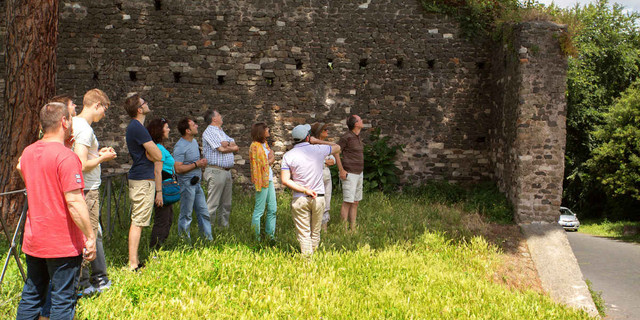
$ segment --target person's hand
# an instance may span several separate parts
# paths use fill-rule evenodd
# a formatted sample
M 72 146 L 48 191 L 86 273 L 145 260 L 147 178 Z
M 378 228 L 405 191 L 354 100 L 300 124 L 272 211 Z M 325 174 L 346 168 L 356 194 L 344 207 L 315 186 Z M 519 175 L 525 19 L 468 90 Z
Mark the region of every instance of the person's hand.
M 72 148 L 75 142 L 75 138 L 72 134 L 69 138 L 64 141 L 64 145 L 68 148 Z
M 117 156 L 117 154 L 113 148 L 109 147 L 105 147 L 101 149 L 100 149 L 98 153 L 100 157 L 101 157 L 105 160 L 102 161 L 109 161 L 115 159 Z
M 205 158 L 198 160 L 195 162 L 197 167 L 202 168 L 206 166 L 207 162 L 206 158 Z
M 345 180 L 347 177 L 347 171 L 345 170 L 340 170 L 339 174 L 340 178 L 340 179 Z
M 306 188 L 304 190 L 304 194 L 308 196 L 311 196 L 314 200 L 317 196 L 317 193 L 313 190 Z
M 156 192 L 155 201 L 156 206 L 161 207 L 163 206 L 163 196 L 162 192 Z
M 85 241 L 85 246 L 83 250 L 83 258 L 88 261 L 93 261 L 96 257 L 96 245 L 95 240 L 91 239 L 89 239 Z

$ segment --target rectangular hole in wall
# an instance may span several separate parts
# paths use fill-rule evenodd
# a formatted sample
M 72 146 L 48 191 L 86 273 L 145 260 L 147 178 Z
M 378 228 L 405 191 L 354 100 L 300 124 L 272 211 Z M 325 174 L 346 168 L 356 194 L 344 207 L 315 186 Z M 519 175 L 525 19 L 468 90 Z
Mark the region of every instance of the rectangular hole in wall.
M 396 61 L 396 65 L 399 69 L 403 69 L 404 65 L 404 63 L 403 58 L 397 58 Z
M 162 4 L 161 0 L 154 0 L 154 4 L 155 10 L 158 10 L 156 11 L 162 10 Z
M 327 68 L 331 70 L 333 69 L 333 59 L 327 59 Z
M 267 86 L 272 87 L 274 86 L 274 78 L 272 77 L 265 77 L 265 81 L 267 85 Z
M 223 85 L 225 82 L 224 76 L 220 75 L 217 77 L 217 81 L 219 85 Z
M 173 72 L 174 82 L 176 83 L 180 83 L 181 79 L 181 73 L 179 72 Z
M 366 69 L 366 68 L 368 64 L 368 60 L 366 59 L 360 59 L 359 64 L 359 69 L 362 70 Z
M 429 70 L 430 69 L 433 69 L 435 65 L 435 61 L 436 60 L 432 59 L 427 61 L 428 65 Z
M 135 82 L 136 80 L 137 82 L 137 72 L 135 71 L 129 71 L 129 76 L 130 80 Z
M 93 74 L 93 75 L 92 79 L 95 80 L 99 80 L 99 73 L 98 71 L 94 71 Z
M 296 65 L 296 70 L 301 70 L 303 68 L 303 64 L 301 59 L 295 59 Z
M 481 70 L 485 68 L 486 62 L 482 61 L 478 62 L 476 62 L 476 67 Z

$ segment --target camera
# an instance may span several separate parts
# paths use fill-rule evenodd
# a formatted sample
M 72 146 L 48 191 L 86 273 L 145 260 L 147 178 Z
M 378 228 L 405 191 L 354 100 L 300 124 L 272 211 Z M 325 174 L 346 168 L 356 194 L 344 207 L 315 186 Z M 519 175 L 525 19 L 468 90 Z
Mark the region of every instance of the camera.
M 195 176 L 191 178 L 190 183 L 191 185 L 195 185 L 200 181 L 200 177 L 199 176 Z

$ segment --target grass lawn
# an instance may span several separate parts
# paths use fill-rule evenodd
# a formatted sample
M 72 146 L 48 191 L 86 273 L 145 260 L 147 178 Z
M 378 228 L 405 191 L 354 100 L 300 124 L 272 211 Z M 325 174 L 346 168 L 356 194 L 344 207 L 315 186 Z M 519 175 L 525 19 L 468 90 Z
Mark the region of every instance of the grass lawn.
M 290 197 L 288 193 L 278 195 L 277 243 L 271 246 L 254 241 L 250 230 L 250 219 L 253 207 L 253 192 L 235 189 L 230 230 L 217 231 L 213 243 L 184 244 L 176 235 L 177 209 L 172 232 L 163 250 L 150 252 L 147 247 L 150 228 L 143 232 L 141 258 L 146 259 L 147 267 L 138 273 L 126 271 L 126 228 L 119 228 L 105 244 L 112 287 L 100 295 L 81 299 L 78 306 L 78 319 L 252 319 L 256 318 L 339 319 L 586 319 L 588 314 L 552 302 L 550 298 L 535 291 L 509 288 L 495 280 L 495 273 L 503 266 L 504 254 L 480 234 L 478 224 L 485 224 L 475 211 L 504 213 L 506 201 L 482 194 L 471 196 L 442 192 L 442 187 L 391 196 L 379 193 L 365 194 L 359 210 L 357 234 L 346 232 L 339 221 L 340 195 L 334 195 L 329 230 L 323 237 L 320 250 L 309 259 L 299 255 L 289 208 Z M 14 318 L 22 286 L 15 262 L 11 267 L 0 293 L 0 313 Z M 194 220 L 192 234 L 197 234 L 197 226 Z
M 635 230 L 640 230 L 640 222 L 620 221 L 613 222 L 606 220 L 587 220 L 581 221 L 581 225 L 579 231 L 588 234 L 598 236 L 611 238 L 623 241 L 640 243 L 640 231 L 633 235 L 625 235 L 624 233 L 625 227 L 635 228 Z

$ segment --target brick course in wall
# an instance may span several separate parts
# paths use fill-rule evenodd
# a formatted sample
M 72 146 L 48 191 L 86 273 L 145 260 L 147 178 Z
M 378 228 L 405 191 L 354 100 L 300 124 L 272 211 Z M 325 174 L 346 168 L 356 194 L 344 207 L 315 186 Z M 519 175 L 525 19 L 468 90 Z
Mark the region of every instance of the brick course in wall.
M 346 117 L 354 112 L 365 120 L 365 139 L 369 129 L 380 128 L 382 133 L 407 146 L 396 162 L 403 169 L 402 182 L 410 184 L 441 180 L 464 183 L 495 179 L 515 205 L 520 221 L 547 220 L 560 201 L 562 176 L 564 147 L 564 97 L 566 61 L 559 52 L 557 41 L 553 36 L 562 29 L 552 24 L 529 23 L 517 26 L 507 47 L 482 38 L 471 40 L 461 38 L 458 24 L 451 18 L 424 12 L 417 1 L 396 0 L 351 2 L 333 1 L 154 1 L 91 1 L 61 2 L 58 59 L 58 93 L 71 93 L 80 105 L 83 93 L 94 87 L 104 89 L 114 102 L 105 119 L 96 125 L 96 134 L 103 145 L 113 146 L 120 153 L 117 163 L 103 166 L 105 172 L 121 172 L 128 169 L 129 161 L 124 139 L 124 131 L 129 120 L 121 106 L 127 94 L 139 91 L 152 105 L 152 117 L 164 117 L 173 120 L 169 151 L 179 137 L 175 126 L 180 118 L 191 115 L 199 122 L 201 133 L 206 128 L 201 117 L 207 109 L 216 108 L 224 117 L 224 129 L 240 146 L 234 173 L 237 183 L 247 183 L 249 179 L 248 151 L 251 123 L 265 121 L 272 129 L 271 143 L 278 161 L 290 144 L 290 130 L 297 124 L 319 121 L 330 123 L 330 138 L 337 139 L 346 129 Z

